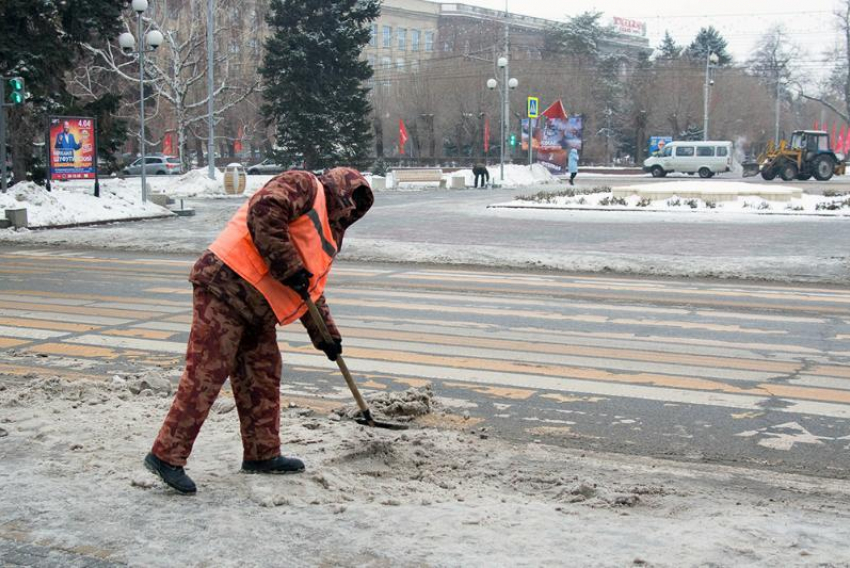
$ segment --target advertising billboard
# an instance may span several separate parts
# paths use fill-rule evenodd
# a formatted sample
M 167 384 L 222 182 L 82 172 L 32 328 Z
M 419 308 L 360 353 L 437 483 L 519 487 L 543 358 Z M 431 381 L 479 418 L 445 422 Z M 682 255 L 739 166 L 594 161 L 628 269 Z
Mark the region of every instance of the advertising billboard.
M 96 179 L 96 144 L 95 123 L 94 119 L 85 117 L 50 117 L 48 130 L 49 174 L 50 180 L 57 181 L 88 179 Z
M 613 17 L 613 26 L 616 31 L 622 34 L 628 35 L 641 36 L 641 37 L 646 36 L 646 23 L 638 20 L 619 17 Z
M 528 147 L 528 130 L 530 121 L 533 129 L 532 146 L 537 155 L 537 162 L 543 165 L 553 173 L 558 174 L 566 173 L 568 156 L 570 150 L 574 148 L 580 152 L 582 148 L 583 120 L 582 115 L 574 115 L 563 118 L 548 118 L 543 116 L 539 119 L 523 120 L 522 128 L 523 132 L 522 145 L 523 149 L 527 151 Z
M 649 155 L 652 156 L 659 152 L 663 149 L 665 145 L 673 141 L 673 136 L 652 136 L 649 140 Z

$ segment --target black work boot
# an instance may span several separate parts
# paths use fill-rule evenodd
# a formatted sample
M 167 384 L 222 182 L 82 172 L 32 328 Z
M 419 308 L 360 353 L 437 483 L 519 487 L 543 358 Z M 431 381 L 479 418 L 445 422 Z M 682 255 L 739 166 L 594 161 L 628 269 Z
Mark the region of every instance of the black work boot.
M 164 481 L 169 486 L 181 493 L 186 494 L 194 494 L 196 491 L 196 485 L 185 472 L 183 467 L 177 466 L 173 466 L 161 460 L 151 453 L 149 453 L 144 460 L 145 467 Z
M 246 473 L 258 473 L 279 474 L 302 473 L 305 469 L 305 464 L 299 459 L 280 456 L 267 460 L 249 461 L 243 461 L 242 466 L 242 471 Z

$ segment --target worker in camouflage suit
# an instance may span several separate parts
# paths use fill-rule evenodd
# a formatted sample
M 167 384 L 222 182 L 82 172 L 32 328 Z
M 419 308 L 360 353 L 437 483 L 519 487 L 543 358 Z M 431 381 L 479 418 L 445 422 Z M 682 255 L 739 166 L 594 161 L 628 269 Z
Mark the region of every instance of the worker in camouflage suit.
M 280 382 L 282 363 L 276 337 L 276 325 L 300 319 L 315 346 L 333 360 L 342 352 L 341 339 L 322 293 L 332 259 L 341 246 L 346 229 L 365 214 L 373 204 L 373 194 L 366 180 L 357 171 L 338 167 L 317 178 L 309 172 L 289 171 L 274 178 L 239 210 L 223 232 L 195 264 L 189 278 L 193 285 L 193 320 L 187 349 L 186 364 L 173 404 L 144 463 L 147 468 L 181 493 L 194 493 L 197 487 L 183 470 L 195 440 L 225 380 L 229 377 L 239 417 L 243 447 L 243 471 L 253 473 L 293 473 L 305 470 L 301 460 L 280 455 Z M 303 304 L 305 296 L 312 296 L 333 338 L 333 343 L 326 343 Z

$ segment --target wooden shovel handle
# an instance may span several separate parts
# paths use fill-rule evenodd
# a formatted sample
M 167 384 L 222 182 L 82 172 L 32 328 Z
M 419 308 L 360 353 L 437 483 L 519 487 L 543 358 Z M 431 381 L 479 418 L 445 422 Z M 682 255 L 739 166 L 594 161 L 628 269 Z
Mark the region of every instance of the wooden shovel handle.
M 367 417 L 371 416 L 368 405 L 362 397 L 356 384 L 341 354 L 336 357 L 336 362 L 355 400 L 362 413 Z M 306 304 L 313 320 L 320 332 L 326 342 L 333 344 L 334 340 L 326 326 L 325 322 L 312 299 L 309 296 L 304 298 Z

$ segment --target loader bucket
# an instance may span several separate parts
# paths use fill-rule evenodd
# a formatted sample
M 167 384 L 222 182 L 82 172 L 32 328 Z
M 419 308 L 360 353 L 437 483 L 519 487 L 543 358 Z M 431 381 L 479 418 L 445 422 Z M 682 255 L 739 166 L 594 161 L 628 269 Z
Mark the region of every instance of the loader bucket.
M 759 164 L 755 162 L 751 162 L 742 164 L 743 170 L 743 178 L 752 177 L 758 175 L 759 171 Z

